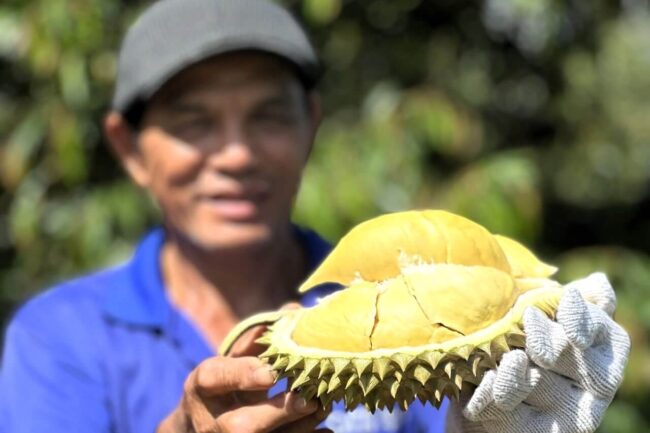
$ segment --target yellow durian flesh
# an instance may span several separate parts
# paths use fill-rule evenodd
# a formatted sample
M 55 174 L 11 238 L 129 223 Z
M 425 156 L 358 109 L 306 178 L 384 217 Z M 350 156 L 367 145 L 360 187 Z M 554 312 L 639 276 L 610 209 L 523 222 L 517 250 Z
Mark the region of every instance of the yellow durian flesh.
M 377 301 L 377 314 L 375 320 L 375 326 L 371 338 L 371 345 L 373 349 L 382 348 L 395 348 L 407 346 L 416 346 L 427 344 L 433 333 L 434 329 L 411 293 L 403 277 L 399 276 L 384 283 L 379 290 Z
M 360 284 L 355 290 L 343 290 L 327 297 L 315 307 L 304 310 L 295 326 L 292 337 L 297 344 L 304 347 L 313 347 L 324 349 L 354 352 L 370 351 L 370 336 L 375 323 L 377 290 L 372 283 Z
M 518 294 L 514 281 L 508 274 L 497 269 L 479 266 L 435 265 L 424 271 L 420 270 L 406 274 L 405 277 L 412 292 L 431 324 L 439 324 L 462 335 L 468 335 L 481 329 L 503 317 L 514 303 Z
M 411 263 L 433 263 L 490 266 L 510 273 L 509 264 L 502 250 L 492 235 L 483 227 L 467 219 L 445 211 L 428 210 L 400 212 L 381 216 L 360 224 L 354 228 L 340 240 L 337 246 L 321 265 L 299 288 L 299 292 L 304 292 L 322 283 L 333 282 L 348 285 L 357 279 L 377 282 L 398 276 L 402 266 Z
M 541 261 L 527 248 L 520 243 L 510 238 L 500 235 L 494 235 L 494 237 L 504 252 L 511 268 L 511 273 L 514 278 L 547 278 L 553 275 L 557 272 L 557 268 Z
M 299 346 L 349 352 L 364 352 L 376 349 L 395 348 L 438 343 L 475 332 L 502 318 L 514 303 L 518 294 L 514 281 L 508 274 L 497 269 L 475 266 L 451 265 L 417 265 L 409 268 L 405 274 L 378 284 L 366 282 L 353 283 L 349 288 L 330 295 L 319 304 L 303 311 L 295 326 L 292 337 Z

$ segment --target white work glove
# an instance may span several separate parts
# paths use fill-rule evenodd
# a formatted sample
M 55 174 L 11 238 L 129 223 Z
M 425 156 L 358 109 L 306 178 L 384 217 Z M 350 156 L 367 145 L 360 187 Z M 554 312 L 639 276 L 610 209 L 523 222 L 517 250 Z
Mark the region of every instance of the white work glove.
M 611 318 L 617 302 L 614 292 L 604 273 L 597 273 L 567 285 L 556 314 L 557 321 L 550 320 L 544 313 L 533 307 L 527 309 L 523 319 L 526 336 L 526 351 L 514 350 L 504 355 L 497 369 L 488 371 L 472 395 L 461 395 L 461 401 L 451 405 L 447 420 L 447 433 L 591 433 L 595 431 L 621 383 L 630 348 L 629 335 Z

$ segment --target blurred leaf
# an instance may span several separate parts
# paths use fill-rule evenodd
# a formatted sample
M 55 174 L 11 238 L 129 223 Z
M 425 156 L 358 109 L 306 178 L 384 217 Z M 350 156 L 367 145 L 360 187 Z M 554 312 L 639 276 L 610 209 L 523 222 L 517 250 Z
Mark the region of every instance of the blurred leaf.
M 450 180 L 443 190 L 440 202 L 442 206 L 479 222 L 495 233 L 503 234 L 527 242 L 536 240 L 541 220 L 541 197 L 539 189 L 539 173 L 534 161 L 535 153 L 528 151 L 498 153 L 471 165 Z
M 304 0 L 303 5 L 303 11 L 305 18 L 306 18 L 313 23 L 321 25 L 329 23 L 336 19 L 340 12 L 341 8 L 341 0 Z

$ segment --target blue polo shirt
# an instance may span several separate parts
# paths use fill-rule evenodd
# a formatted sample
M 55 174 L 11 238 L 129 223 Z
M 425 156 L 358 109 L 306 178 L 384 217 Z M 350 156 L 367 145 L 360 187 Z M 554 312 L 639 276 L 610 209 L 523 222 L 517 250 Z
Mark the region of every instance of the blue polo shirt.
M 157 228 L 143 239 L 131 260 L 123 265 L 64 283 L 34 298 L 17 312 L 7 330 L 0 374 L 0 430 L 9 433 L 153 433 L 157 425 L 179 403 L 185 378 L 202 360 L 216 355 L 192 323 L 168 301 L 158 261 L 164 240 L 164 232 Z M 338 406 L 324 424 L 338 433 L 442 433 L 444 429 L 444 407 L 439 411 L 415 402 L 406 413 L 381 411 L 372 415 L 362 407 L 347 413 Z M 296 230 L 307 252 L 310 269 L 315 268 L 330 250 L 330 246 L 312 231 Z M 302 300 L 305 305 L 313 305 L 318 297 L 326 294 L 322 290 L 308 293 Z

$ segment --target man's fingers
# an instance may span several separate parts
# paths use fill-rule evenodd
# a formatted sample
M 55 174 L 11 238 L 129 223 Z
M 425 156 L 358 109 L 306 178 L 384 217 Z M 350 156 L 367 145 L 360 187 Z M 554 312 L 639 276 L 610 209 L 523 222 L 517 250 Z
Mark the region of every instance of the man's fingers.
M 507 411 L 511 411 L 529 396 L 537 383 L 539 378 L 535 370 L 529 368 L 528 356 L 521 350 L 515 350 L 504 354 L 497 370 L 496 378 L 493 387 L 493 397 L 496 404 L 500 409 Z
M 597 306 L 604 311 L 611 317 L 616 307 L 616 296 L 612 286 L 604 273 L 600 272 L 596 272 L 582 279 L 571 282 L 564 287 L 568 288 L 574 288 L 578 290 L 585 300 Z
M 553 368 L 562 352 L 570 344 L 561 325 L 549 319 L 543 312 L 538 309 L 533 307 L 528 307 L 525 312 L 523 319 L 526 336 L 526 352 L 533 362 L 546 368 Z
M 330 431 L 329 429 L 321 429 L 315 430 L 319 424 L 321 424 L 330 412 L 320 407 L 316 412 L 311 415 L 296 421 L 287 426 L 276 431 L 276 433 L 306 433 L 310 432 L 319 433 L 324 433 Z
M 275 376 L 269 365 L 254 357 L 231 358 L 227 357 L 212 357 L 202 362 L 193 372 L 186 383 L 186 393 L 195 393 L 203 397 L 212 397 L 229 394 L 238 391 L 256 391 L 268 389 L 272 386 L 275 380 Z
M 285 304 L 279 309 L 282 311 L 290 310 L 294 310 L 302 308 L 301 304 L 297 302 L 290 302 Z
M 268 433 L 280 427 L 286 428 L 291 424 L 298 420 L 309 416 L 317 411 L 319 406 L 315 401 L 306 401 L 293 392 L 279 394 L 271 399 L 254 405 L 242 407 L 222 414 L 216 421 L 224 432 L 235 432 Z M 310 429 L 305 431 L 311 431 L 318 424 L 314 424 Z
M 227 356 L 233 357 L 256 356 L 262 353 L 267 348 L 264 346 L 256 343 L 256 340 L 260 338 L 266 331 L 268 327 L 260 325 L 250 329 L 240 336 L 233 344 Z
M 489 408 L 496 408 L 494 403 L 493 392 L 494 385 L 496 378 L 496 371 L 490 369 L 484 376 L 479 386 L 474 391 L 471 397 L 463 409 L 463 415 L 471 421 L 480 421 L 490 419 L 491 414 Z

